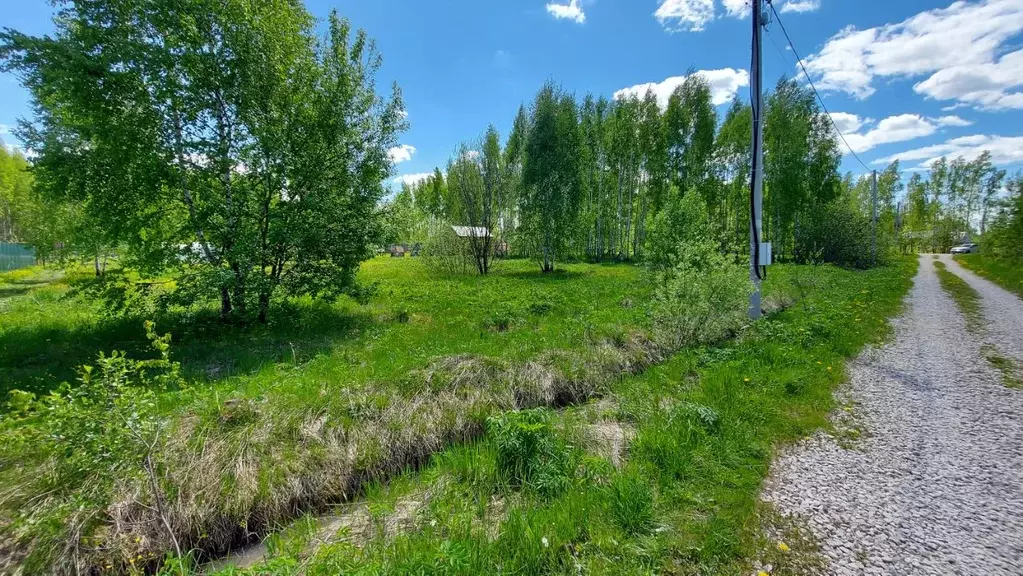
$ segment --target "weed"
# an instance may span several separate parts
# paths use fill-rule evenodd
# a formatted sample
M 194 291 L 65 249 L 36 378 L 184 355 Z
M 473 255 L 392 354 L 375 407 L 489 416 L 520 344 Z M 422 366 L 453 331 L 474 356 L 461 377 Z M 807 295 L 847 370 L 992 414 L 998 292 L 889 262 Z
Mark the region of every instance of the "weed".
M 1023 373 L 1020 368 L 1014 360 L 1005 356 L 1001 355 L 995 347 L 989 344 L 985 344 L 980 350 L 988 362 L 995 368 L 1001 372 L 1003 384 L 1010 388 L 1023 389 Z
M 569 447 L 556 433 L 551 424 L 551 417 L 545 409 L 535 409 L 526 411 L 506 413 L 488 420 L 488 431 L 496 446 L 498 471 L 511 486 L 529 488 L 544 496 L 553 496 L 565 490 L 570 485 L 575 463 L 574 455 Z
M 607 501 L 608 512 L 614 523 L 627 533 L 632 535 L 648 533 L 654 527 L 654 495 L 649 483 L 636 467 L 630 466 L 624 471 L 614 475 L 607 489 Z

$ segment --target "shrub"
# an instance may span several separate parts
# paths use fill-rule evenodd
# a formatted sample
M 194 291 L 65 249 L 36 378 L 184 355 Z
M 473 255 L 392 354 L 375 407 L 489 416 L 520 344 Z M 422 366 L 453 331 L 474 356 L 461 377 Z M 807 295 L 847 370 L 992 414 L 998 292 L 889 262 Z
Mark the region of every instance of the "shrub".
M 752 290 L 746 267 L 730 257 L 718 253 L 711 241 L 686 245 L 679 252 L 679 261 L 659 274 L 657 289 L 652 300 L 655 335 L 660 344 L 674 349 L 713 341 L 724 337 L 741 327 L 745 321 L 749 296 Z
M 873 225 L 870 218 L 853 209 L 846 201 L 840 199 L 808 212 L 796 232 L 794 256 L 797 263 L 806 264 L 820 261 L 846 267 L 866 269 L 873 265 Z M 877 265 L 883 265 L 887 262 L 892 250 L 893 239 L 890 233 L 885 233 L 885 225 L 879 224 L 877 240 Z
M 509 485 L 516 487 L 527 487 L 544 496 L 552 496 L 561 492 L 569 486 L 574 468 L 574 460 L 572 451 L 553 429 L 548 412 L 544 408 L 524 411 L 506 413 L 488 420 L 488 430 L 495 443 L 497 454 L 497 469 Z
M 82 552 L 69 551 L 65 546 L 68 541 L 88 536 L 102 520 L 94 515 L 76 514 L 74 509 L 103 508 L 110 497 L 115 479 L 154 473 L 153 451 L 159 440 L 163 421 L 158 414 L 157 395 L 161 391 L 183 385 L 178 364 L 169 360 L 169 335 L 157 336 L 151 322 L 146 322 L 146 333 L 159 357 L 148 360 L 129 359 L 122 351 L 99 355 L 95 366 L 82 366 L 77 387 L 65 383 L 56 391 L 38 398 L 28 393 L 14 392 L 8 405 L 11 411 L 0 420 L 0 481 L 12 488 L 0 496 L 0 509 L 8 518 L 0 530 L 0 538 L 14 543 L 28 553 L 24 565 L 29 571 L 47 565 L 50 555 Z M 46 499 L 32 498 L 40 494 L 48 494 Z

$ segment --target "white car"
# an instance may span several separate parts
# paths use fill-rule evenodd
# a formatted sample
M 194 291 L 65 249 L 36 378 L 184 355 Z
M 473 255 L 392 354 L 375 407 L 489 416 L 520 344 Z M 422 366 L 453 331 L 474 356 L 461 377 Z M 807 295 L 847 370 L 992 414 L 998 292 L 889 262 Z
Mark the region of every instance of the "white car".
M 952 254 L 967 254 L 974 253 L 978 252 L 979 248 L 977 244 L 973 243 L 967 243 L 952 248 L 950 252 Z

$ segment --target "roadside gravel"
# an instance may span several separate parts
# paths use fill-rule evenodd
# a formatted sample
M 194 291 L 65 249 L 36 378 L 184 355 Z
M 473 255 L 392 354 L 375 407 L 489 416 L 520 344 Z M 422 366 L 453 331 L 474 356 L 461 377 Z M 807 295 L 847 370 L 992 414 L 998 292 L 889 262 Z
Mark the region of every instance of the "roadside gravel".
M 992 282 L 965 269 L 949 255 L 941 255 L 940 260 L 946 264 L 947 268 L 965 281 L 981 295 L 981 302 L 987 329 L 986 340 L 997 348 L 1004 355 L 1013 357 L 1017 362 L 1023 363 L 1023 300 Z M 1019 571 L 1023 574 L 1023 568 Z
M 902 316 L 895 321 L 895 340 L 881 348 L 869 350 L 850 365 L 850 385 L 843 393 L 855 403 L 857 416 L 867 432 L 852 449 L 842 448 L 837 440 L 822 432 L 784 451 L 774 465 L 762 495 L 783 514 L 798 516 L 816 536 L 830 565 L 827 574 L 944 575 L 1017 575 L 1023 573 L 1023 392 L 1001 386 L 999 373 L 990 367 L 980 353 L 981 342 L 969 336 L 956 304 L 941 290 L 931 256 L 921 257 L 919 272 Z M 1009 337 L 1004 343 L 1018 354 L 1020 349 Z M 982 291 L 987 312 L 989 295 Z

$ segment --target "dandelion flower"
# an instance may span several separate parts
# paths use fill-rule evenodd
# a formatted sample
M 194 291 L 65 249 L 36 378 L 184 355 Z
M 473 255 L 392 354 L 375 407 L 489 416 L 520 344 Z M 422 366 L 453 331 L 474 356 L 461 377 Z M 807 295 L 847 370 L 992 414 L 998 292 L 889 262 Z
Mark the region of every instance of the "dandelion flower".
M 761 570 L 757 572 L 757 576 L 770 576 L 769 573 L 763 570 Z
M 830 367 L 829 365 L 827 368 L 828 371 L 831 371 L 832 369 L 831 365 Z
M 782 542 L 778 542 L 777 546 L 778 550 L 782 551 L 783 552 L 788 552 L 790 549 L 788 545 L 786 543 Z
M 750 378 L 746 377 L 748 378 L 744 378 L 744 382 L 750 382 Z

